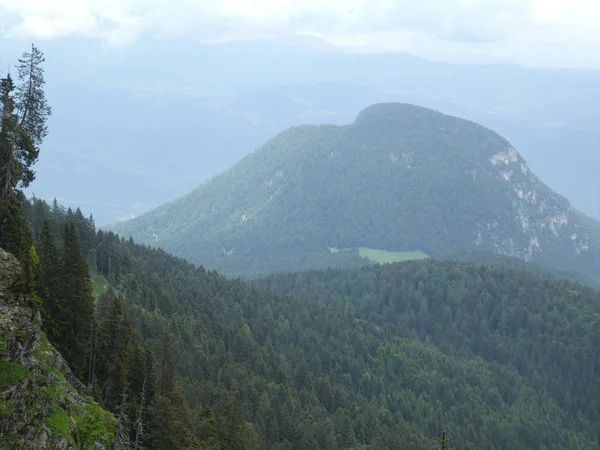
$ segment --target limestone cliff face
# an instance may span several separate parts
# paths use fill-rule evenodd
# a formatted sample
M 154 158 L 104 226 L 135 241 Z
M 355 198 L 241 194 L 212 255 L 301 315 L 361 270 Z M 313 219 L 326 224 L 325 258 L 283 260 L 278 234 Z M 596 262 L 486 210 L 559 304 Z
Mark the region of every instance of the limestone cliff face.
M 16 287 L 21 271 L 17 261 L 10 255 L 0 249 L 0 449 L 110 449 L 115 421 L 114 417 L 98 405 L 90 398 L 83 395 L 83 387 L 73 375 L 59 352 L 50 345 L 42 332 L 40 314 L 34 312 L 30 302 Z

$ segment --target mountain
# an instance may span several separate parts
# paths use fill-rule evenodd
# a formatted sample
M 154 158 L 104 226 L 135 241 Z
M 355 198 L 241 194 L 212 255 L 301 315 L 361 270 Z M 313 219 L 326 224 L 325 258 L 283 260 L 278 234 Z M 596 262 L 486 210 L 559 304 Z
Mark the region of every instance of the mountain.
M 85 388 L 76 378 L 59 352 L 51 345 L 41 330 L 41 320 L 38 312 L 34 312 L 34 300 L 25 297 L 18 286 L 22 270 L 13 256 L 0 249 L 0 449 L 55 449 L 88 448 L 111 449 L 116 421 L 111 413 L 103 409 L 90 397 L 85 394 Z
M 346 124 L 370 104 L 381 102 L 414 103 L 480 123 L 507 137 L 522 153 L 533 171 L 549 186 L 572 201 L 576 208 L 591 216 L 600 218 L 600 189 L 595 168 L 600 165 L 600 133 L 597 126 L 600 104 L 588 100 L 600 96 L 600 73 L 591 71 L 537 69 L 507 65 L 462 65 L 428 60 L 405 54 L 360 55 L 329 51 L 321 45 L 314 49 L 306 37 L 288 41 L 267 40 L 206 45 L 187 39 L 154 39 L 144 36 L 132 47 L 112 47 L 95 40 L 65 37 L 39 43 L 46 56 L 47 96 L 54 112 L 48 124 L 50 132 L 40 156 L 37 184 L 28 192 L 49 201 L 56 196 L 65 206 L 83 206 L 92 211 L 98 224 L 106 225 L 142 213 L 189 192 L 202 181 L 221 172 L 273 136 L 293 125 L 326 123 Z M 0 53 L 5 67 L 31 44 L 7 38 L 0 41 Z M 64 167 L 71 167 L 71 177 L 63 177 Z
M 158 250 L 139 245 L 109 232 L 94 231 L 91 223 L 36 200 L 26 209 L 36 236 L 47 219 L 58 230 L 63 221 L 75 220 L 86 257 L 90 261 L 97 290 L 120 292 L 123 298 L 119 316 L 105 312 L 106 295 L 99 295 L 97 315 L 110 318 L 102 323 L 100 336 L 110 341 L 99 346 L 101 359 L 114 355 L 108 376 L 112 383 L 102 388 L 123 386 L 121 359 L 136 355 L 127 350 L 133 335 L 138 335 L 145 348 L 157 350 L 156 386 L 164 385 L 166 367 L 177 368 L 168 380 L 182 388 L 194 411 L 161 399 L 152 403 L 143 429 L 152 433 L 146 449 L 206 448 L 291 450 L 296 448 L 381 450 L 391 448 L 432 449 L 432 439 L 446 429 L 453 448 L 466 450 L 487 449 L 591 449 L 600 437 L 600 398 L 588 393 L 598 391 L 600 296 L 596 291 L 570 281 L 539 276 L 524 270 L 493 269 L 484 265 L 429 260 L 349 270 L 323 270 L 273 276 L 251 283 L 229 279 Z M 121 330 L 123 317 L 129 317 L 138 333 Z M 188 445 L 181 437 L 194 434 L 196 445 Z M 139 366 L 131 361 L 127 367 L 133 376 Z M 167 347 L 160 341 L 170 335 Z
M 552 191 L 531 172 L 525 161 L 506 139 L 477 124 L 424 108 L 406 104 L 377 104 L 362 111 L 351 125 L 300 126 L 285 131 L 220 175 L 209 180 L 189 194 L 142 216 L 118 225 L 116 231 L 144 243 L 159 246 L 191 261 L 230 274 L 251 274 L 360 262 L 359 253 L 371 257 L 376 251 L 408 252 L 438 256 L 467 251 L 491 252 L 564 268 L 594 271 L 598 269 L 600 245 L 600 224 L 577 212 L 566 199 Z

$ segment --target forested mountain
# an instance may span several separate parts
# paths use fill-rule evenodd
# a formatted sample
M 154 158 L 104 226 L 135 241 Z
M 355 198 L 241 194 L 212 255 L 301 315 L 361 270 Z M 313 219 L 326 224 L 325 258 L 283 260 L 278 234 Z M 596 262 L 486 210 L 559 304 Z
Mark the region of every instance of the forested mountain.
M 93 271 L 96 293 L 117 291 L 121 300 L 115 303 L 114 293 L 101 297 L 97 312 L 107 332 L 127 318 L 135 328 L 108 335 L 97 356 L 116 360 L 124 372 L 98 372 L 101 394 L 127 373 L 134 376 L 138 351 L 131 352 L 131 339 L 117 336 L 134 336 L 157 356 L 157 377 L 171 364 L 165 355 L 173 355 L 175 385 L 182 389 L 190 406 L 179 396 L 160 407 L 159 432 L 148 444 L 150 448 L 215 448 L 249 449 L 340 448 L 432 448 L 431 437 L 447 429 L 454 448 L 586 449 L 598 442 L 598 399 L 588 394 L 599 389 L 597 349 L 600 344 L 600 294 L 577 283 L 544 277 L 523 270 L 495 269 L 472 263 L 421 261 L 344 271 L 331 270 L 269 276 L 254 285 L 226 278 L 155 249 L 148 248 L 103 231 L 93 232 L 93 222 L 78 211 L 65 211 L 36 200 L 26 208 L 34 235 L 43 235 L 44 222 L 57 229 L 73 222 Z M 107 315 L 105 303 L 119 308 Z M 117 395 L 110 405 L 120 404 Z
M 35 180 L 34 165 L 48 130 L 45 122 L 51 112 L 44 95 L 43 54 L 33 45 L 18 67 L 17 84 L 9 73 L 0 82 L 0 248 L 0 267 L 0 449 L 215 449 L 248 450 L 432 448 L 432 437 L 441 435 L 439 448 L 470 449 L 589 449 L 600 443 L 600 397 L 590 394 L 600 390 L 598 349 L 600 345 L 600 293 L 575 282 L 473 263 L 421 261 L 340 271 L 332 269 L 270 276 L 251 283 L 229 278 L 166 253 L 96 228 L 92 216 L 24 195 L 23 190 Z M 281 136 L 274 143 L 296 136 L 263 186 L 272 202 L 261 205 L 265 209 L 303 177 L 315 182 L 327 175 L 348 190 L 363 188 L 361 176 L 344 181 L 337 168 L 380 172 L 366 187 L 376 190 L 378 182 L 392 182 L 397 169 L 420 188 L 420 178 L 410 175 L 437 160 L 458 167 L 467 162 L 438 152 L 436 133 L 403 136 L 417 124 L 434 131 L 442 123 L 444 136 L 481 164 L 469 176 L 477 188 L 494 186 L 492 179 L 527 193 L 524 198 L 543 209 L 526 218 L 543 246 L 546 226 L 559 238 L 564 227 L 587 225 L 579 215 L 567 209 L 575 223 L 544 223 L 545 213 L 567 202 L 548 193 L 504 140 L 484 129 L 412 106 L 380 105 L 364 112 L 352 127 L 299 128 Z M 310 196 L 332 191 L 309 185 L 287 219 L 323 226 L 324 222 L 306 220 L 296 208 L 304 202 L 317 214 L 327 199 Z M 443 171 L 433 172 L 440 186 L 451 192 L 447 202 L 470 190 Z M 249 158 L 258 168 L 263 167 L 263 156 L 282 151 L 278 143 Z M 328 254 L 340 256 L 340 264 L 359 257 L 353 252 L 331 247 Z M 335 148 L 313 136 L 336 135 L 341 146 Z M 328 212 L 351 220 L 345 202 Z M 350 226 L 334 239 L 356 238 L 360 233 Z M 423 153 L 410 153 L 410 143 L 418 137 Z M 364 255 L 392 258 L 396 255 L 361 249 Z M 319 165 L 316 161 L 346 159 L 347 164 Z M 385 235 L 372 228 L 372 242 L 384 242 Z M 364 213 L 360 192 L 356 190 L 358 213 Z M 500 206 L 509 201 L 492 189 Z M 295 156 L 303 149 L 309 157 L 303 161 Z M 374 205 L 394 209 L 394 201 Z M 254 211 L 241 223 L 253 224 Z M 473 211 L 450 203 L 462 213 Z M 572 249 L 556 245 L 551 252 Z M 314 264 L 314 254 L 303 255 Z
M 84 206 L 94 213 L 98 224 L 105 225 L 147 211 L 190 191 L 201 181 L 222 171 L 289 126 L 326 123 L 347 124 L 367 105 L 388 101 L 418 104 L 480 123 L 509 138 L 541 179 L 589 216 L 600 217 L 600 188 L 594 167 L 600 166 L 600 133 L 596 125 L 600 104 L 588 100 L 600 96 L 600 73 L 592 71 L 537 69 L 507 65 L 461 65 L 428 60 L 404 54 L 363 55 L 317 51 L 297 43 L 269 41 L 203 45 L 193 40 L 141 38 L 133 47 L 108 47 L 93 39 L 62 37 L 43 43 L 48 57 L 48 97 L 56 111 L 49 123 L 54 132 L 48 137 L 39 165 L 40 175 L 31 192 L 49 201 L 55 196 L 66 206 Z M 30 42 L 17 42 L 4 35 L 0 41 L 3 69 L 16 62 L 17 52 Z M 63 177 L 64 166 L 71 166 L 71 176 Z
M 508 141 L 490 130 L 470 122 L 417 106 L 401 104 L 378 104 L 363 110 L 352 125 L 344 126 L 300 126 L 282 133 L 222 174 L 204 183 L 188 195 L 142 216 L 117 226 L 116 230 L 141 242 L 160 246 L 168 251 L 227 274 L 253 275 L 278 270 L 291 270 L 356 263 L 376 249 L 397 252 L 421 252 L 432 256 L 468 251 L 492 252 L 571 269 L 587 270 L 596 274 L 600 263 L 600 224 L 577 212 L 568 201 L 551 190 L 532 174 L 525 161 Z

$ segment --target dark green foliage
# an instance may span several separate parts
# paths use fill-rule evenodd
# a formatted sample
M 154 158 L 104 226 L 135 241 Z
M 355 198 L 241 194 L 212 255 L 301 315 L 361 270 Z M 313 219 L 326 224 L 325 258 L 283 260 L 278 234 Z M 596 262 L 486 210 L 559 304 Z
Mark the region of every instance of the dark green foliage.
M 38 264 L 38 259 L 26 216 L 22 206 L 24 199 L 22 192 L 16 192 L 8 197 L 0 200 L 0 247 L 14 255 L 21 264 L 22 272 L 22 277 L 19 288 L 32 300 L 36 303 L 35 307 L 37 308 L 37 302 L 38 298 L 35 289 L 35 276 Z M 2 223 L 2 216 L 4 219 Z
M 123 298 L 111 292 L 98 300 L 101 310 L 98 316 L 98 325 L 95 337 L 96 342 L 95 351 L 97 355 L 94 365 L 94 375 L 99 386 L 104 404 L 111 410 L 115 410 L 120 404 L 124 389 L 128 388 L 128 381 L 132 369 L 143 370 L 144 366 L 138 367 L 132 367 L 134 356 L 133 352 L 140 351 L 135 345 L 136 341 L 135 333 L 126 314 Z M 143 374 L 136 374 L 136 387 L 143 382 Z
M 59 348 L 72 369 L 76 375 L 83 378 L 87 367 L 90 341 L 94 320 L 94 302 L 89 267 L 85 258 L 81 252 L 80 240 L 74 224 L 70 222 L 65 225 L 63 242 L 62 269 L 63 290 L 65 322 L 60 333 Z
M 17 68 L 20 84 L 16 93 L 16 110 L 18 111 L 19 125 L 25 129 L 33 145 L 38 146 L 42 143 L 48 132 L 46 122 L 51 113 L 51 109 L 48 105 L 44 91 L 44 70 L 42 65 L 45 61 L 44 55 L 36 46 L 32 44 L 31 51 L 23 53 L 22 57 L 18 61 Z
M 10 74 L 0 80 L 0 198 L 4 200 L 14 194 L 17 188 L 29 186 L 35 177 L 31 167 L 38 157 L 39 150 L 34 144 L 34 140 L 27 130 L 21 123 L 21 118 L 18 114 L 14 96 L 16 87 Z
M 61 271 L 61 256 L 52 233 L 50 222 L 47 219 L 43 224 L 38 247 L 40 262 L 37 291 L 41 298 L 42 304 L 43 324 L 43 328 L 51 342 L 58 342 L 67 320 L 65 308 L 63 281 L 64 281 L 63 274 Z
M 541 445 L 551 448 L 585 448 L 585 442 L 595 442 L 598 438 L 595 424 L 600 420 L 598 397 L 585 394 L 600 389 L 597 373 L 600 368 L 596 353 L 600 340 L 600 297 L 596 292 L 573 282 L 541 277 L 528 272 L 457 263 L 420 262 L 378 267 L 348 272 L 334 271 L 315 272 L 269 278 L 263 282 L 273 288 L 296 294 L 308 314 L 313 310 L 343 311 L 345 323 L 355 323 L 344 330 L 338 328 L 333 334 L 349 335 L 363 344 L 371 362 L 367 366 L 370 377 L 383 383 L 389 395 L 398 369 L 413 393 L 387 401 L 389 408 L 398 408 L 411 423 L 427 424 L 429 435 L 435 434 L 435 424 L 442 424 L 451 430 L 456 448 L 536 448 Z M 421 362 L 426 360 L 437 366 L 429 375 L 424 372 L 417 376 Z M 419 397 L 428 398 L 433 392 L 438 406 L 428 409 Z M 423 342 L 429 349 L 421 352 L 414 346 L 416 342 Z M 471 426 L 475 427 L 478 438 L 468 434 Z M 356 368 L 357 377 L 365 370 Z M 361 360 L 358 352 L 352 360 Z M 434 423 L 428 417 L 437 417 Z
M 503 137 L 479 125 L 424 108 L 403 104 L 378 104 L 363 110 L 352 125 L 344 126 L 299 126 L 283 132 L 225 172 L 205 182 L 188 195 L 132 220 L 115 226 L 115 230 L 140 242 L 156 246 L 227 275 L 254 276 L 261 273 L 327 267 L 344 267 L 361 264 L 357 248 L 362 247 L 402 252 L 420 250 L 434 256 L 470 251 L 498 253 L 570 270 L 583 270 L 595 276 L 600 270 L 600 225 L 575 211 L 568 202 L 550 189 L 531 173 L 525 161 Z
M 272 276 L 254 285 L 227 279 L 167 254 L 95 229 L 93 218 L 34 199 L 25 203 L 19 189 L 32 181 L 38 143 L 46 136 L 45 120 L 50 112 L 43 95 L 42 54 L 34 47 L 20 62 L 19 75 L 30 82 L 16 90 L 9 76 L 1 82 L 2 124 L 0 131 L 0 243 L 18 256 L 24 269 L 23 292 L 40 294 L 44 326 L 80 380 L 87 380 L 89 391 L 119 418 L 113 448 L 180 449 L 428 449 L 441 426 L 452 431 L 453 441 L 461 449 L 548 448 L 589 448 L 599 441 L 600 399 L 590 393 L 599 392 L 600 295 L 574 282 L 540 277 L 529 272 L 466 263 L 429 261 L 347 271 L 332 270 Z M 467 248 L 491 217 L 499 218 L 497 234 L 528 240 L 532 235 L 516 235 L 507 217 L 516 212 L 503 187 L 488 181 L 507 175 L 492 167 L 456 181 L 456 171 L 472 168 L 465 162 L 507 156 L 511 162 L 508 143 L 486 130 L 418 108 L 381 106 L 364 111 L 352 127 L 297 128 L 282 136 L 223 176 L 227 182 L 211 183 L 192 195 L 209 200 L 200 208 L 185 209 L 206 232 L 177 241 L 176 245 L 206 246 L 206 255 L 233 272 L 243 269 L 256 274 L 266 270 L 360 262 L 353 249 L 361 245 L 399 250 L 419 248 L 438 254 Z M 529 217 L 534 228 L 547 220 L 562 233 L 562 245 L 547 234 L 538 236 L 551 260 L 563 257 L 576 268 L 589 268 L 594 254 L 578 246 L 581 258 L 572 255 L 579 238 L 565 235 L 573 225 L 595 246 L 595 225 L 572 213 L 563 224 L 564 200 L 553 198 L 521 163 L 514 187 L 536 189 L 548 198 L 552 215 Z M 52 410 L 46 425 L 84 449 L 109 436 L 111 423 L 100 429 L 103 411 L 90 402 L 77 411 L 73 430 L 63 409 Z M 94 306 L 91 273 L 111 284 Z M 432 158 L 454 170 L 436 172 L 431 184 L 425 170 Z M 254 184 L 268 187 L 257 194 L 243 191 L 245 170 Z M 6 365 L 4 380 L 20 381 L 23 370 Z M 521 244 L 501 251 L 523 257 Z M 382 180 L 387 180 L 386 196 L 376 195 Z M 445 450 L 450 444 L 444 432 L 437 443 Z M 437 209 L 428 202 L 434 198 L 450 209 Z M 488 186 L 490 198 L 481 199 L 482 186 Z M 493 239 L 481 246 L 506 245 Z M 283 220 L 284 227 L 274 226 L 273 217 Z M 409 167 L 393 167 L 401 158 Z M 218 197 L 209 195 L 214 189 L 224 189 Z M 343 249 L 330 254 L 329 246 Z
M 47 133 L 46 120 L 50 112 L 43 89 L 44 83 L 42 64 L 44 60 L 42 52 L 33 45 L 31 53 L 24 53 L 17 67 L 19 83 L 15 84 L 10 73 L 0 79 L 0 247 L 14 254 L 21 264 L 24 274 L 22 290 L 36 303 L 38 299 L 34 287 L 34 278 L 37 267 L 37 257 L 34 252 L 33 241 L 23 209 L 24 196 L 20 189 L 28 187 L 35 178 L 33 167 L 39 155 L 39 147 Z
M 199 444 L 193 426 L 192 417 L 192 413 L 187 400 L 183 391 L 176 389 L 169 394 L 156 396 L 148 411 L 148 422 L 154 425 L 149 431 L 148 448 L 157 450 L 166 448 L 191 450 L 198 448 Z
M 434 448 L 436 449 L 434 450 L 452 450 L 449 446 L 450 442 L 446 435 L 446 431 L 443 431 L 441 437 L 435 439 L 437 444 L 440 444 Z
M 163 338 L 161 351 L 159 387 L 158 393 L 163 396 L 172 393 L 175 388 L 175 370 L 173 356 L 173 347 L 172 336 L 169 332 L 165 332 Z
M 255 285 L 227 279 L 186 262 L 103 231 L 94 234 L 87 218 L 78 225 L 84 246 L 97 263 L 93 271 L 106 278 L 118 293 L 110 293 L 98 299 L 98 340 L 94 386 L 100 398 L 118 408 L 120 391 L 108 387 L 127 385 L 129 437 L 136 436 L 135 418 L 142 414 L 145 448 L 238 448 L 242 449 L 349 448 L 379 449 L 390 448 L 432 449 L 431 439 L 442 427 L 451 431 L 453 447 L 462 449 L 547 448 L 588 448 L 597 438 L 598 400 L 588 393 L 600 389 L 595 375 L 598 371 L 595 349 L 600 345 L 600 297 L 592 290 L 572 282 L 542 277 L 523 270 L 498 269 L 467 263 L 425 261 L 347 271 L 333 270 L 272 276 Z M 68 221 L 77 214 L 66 211 L 60 221 Z M 141 405 L 144 379 L 147 410 Z M 46 206 L 46 217 L 52 217 L 52 209 Z

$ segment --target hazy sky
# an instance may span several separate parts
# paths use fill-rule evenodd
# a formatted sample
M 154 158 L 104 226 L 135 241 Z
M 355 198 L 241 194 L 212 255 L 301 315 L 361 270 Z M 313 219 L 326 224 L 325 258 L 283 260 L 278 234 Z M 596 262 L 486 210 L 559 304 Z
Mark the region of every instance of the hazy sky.
M 382 50 L 398 50 L 447 59 L 468 60 L 484 59 L 559 66 L 600 67 L 600 0 L 0 0 L 0 25 L 5 36 L 14 35 L 48 39 L 66 35 L 78 35 L 98 37 L 113 45 L 133 43 L 140 35 L 165 33 L 189 35 L 208 41 L 271 36 L 288 36 L 300 33 L 316 35 L 337 45 L 365 51 Z

